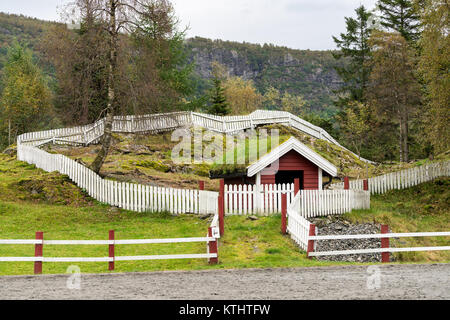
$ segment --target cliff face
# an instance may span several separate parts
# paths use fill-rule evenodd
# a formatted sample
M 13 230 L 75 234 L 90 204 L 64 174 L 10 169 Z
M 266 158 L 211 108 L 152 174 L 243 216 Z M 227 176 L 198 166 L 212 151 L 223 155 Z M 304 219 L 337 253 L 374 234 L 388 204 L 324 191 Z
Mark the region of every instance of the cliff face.
M 333 91 L 339 88 L 341 84 L 340 79 L 333 67 L 338 63 L 332 56 L 332 51 L 319 51 L 297 50 L 269 45 L 262 46 L 253 44 L 204 39 L 199 37 L 186 40 L 186 45 L 190 53 L 190 59 L 196 66 L 196 72 L 199 78 L 211 79 L 211 62 L 216 61 L 226 66 L 229 75 L 253 80 L 257 88 L 263 93 L 268 87 L 272 86 L 282 91 L 287 91 L 292 94 L 300 94 L 307 100 L 312 109 L 320 111 L 328 109 L 332 103 Z

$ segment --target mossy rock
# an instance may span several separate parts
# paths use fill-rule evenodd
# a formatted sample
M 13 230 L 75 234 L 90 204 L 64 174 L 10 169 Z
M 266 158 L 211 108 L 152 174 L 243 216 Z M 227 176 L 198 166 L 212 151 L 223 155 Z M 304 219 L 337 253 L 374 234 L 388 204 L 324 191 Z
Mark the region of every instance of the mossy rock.
M 161 161 L 157 160 L 156 161 L 152 160 L 143 160 L 135 162 L 135 165 L 138 166 L 146 168 L 150 168 L 163 172 L 167 172 L 171 171 L 171 167 L 169 165 L 165 164 Z

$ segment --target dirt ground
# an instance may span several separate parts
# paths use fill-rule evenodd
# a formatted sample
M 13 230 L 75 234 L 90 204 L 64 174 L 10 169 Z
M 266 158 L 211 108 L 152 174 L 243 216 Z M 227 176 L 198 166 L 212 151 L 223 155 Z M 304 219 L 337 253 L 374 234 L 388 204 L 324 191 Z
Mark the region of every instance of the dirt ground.
M 0 299 L 103 299 L 196 299 L 201 300 L 278 299 L 450 299 L 450 264 L 427 264 L 425 265 L 391 265 L 297 268 L 187 271 L 117 274 L 81 274 L 78 282 L 70 275 L 18 276 L 0 277 Z M 68 289 L 67 283 L 71 287 L 80 289 Z

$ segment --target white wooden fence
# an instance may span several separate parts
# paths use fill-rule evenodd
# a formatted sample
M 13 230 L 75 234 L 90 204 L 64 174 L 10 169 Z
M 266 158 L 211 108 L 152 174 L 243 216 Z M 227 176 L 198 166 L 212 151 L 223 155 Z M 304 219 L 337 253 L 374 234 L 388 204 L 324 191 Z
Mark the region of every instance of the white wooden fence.
M 155 212 L 167 211 L 174 214 L 192 213 L 196 214 L 217 213 L 218 199 L 218 192 L 192 190 L 161 187 L 114 181 L 103 179 L 90 169 L 63 155 L 59 154 L 51 154 L 35 147 L 19 144 L 18 147 L 18 159 L 33 164 L 37 167 L 49 172 L 57 171 L 68 176 L 72 181 L 87 192 L 92 197 L 101 202 L 128 210 L 140 212 L 148 211 Z
M 109 270 L 114 270 L 114 262 L 119 261 L 157 260 L 170 259 L 216 259 L 217 263 L 218 251 L 210 252 L 210 243 L 214 243 L 217 250 L 218 236 L 211 236 L 191 238 L 155 239 L 139 239 L 117 240 L 111 237 L 111 230 L 110 232 L 110 240 L 42 240 L 43 236 L 39 239 L 0 239 L 0 244 L 15 245 L 19 245 L 24 244 L 28 245 L 32 244 L 36 245 L 35 256 L 21 257 L 0 257 L 0 262 L 35 262 L 35 273 L 42 273 L 42 262 L 109 262 Z M 195 254 L 148 255 L 134 256 L 115 256 L 114 245 L 149 244 L 189 243 L 204 242 L 207 244 L 207 253 Z M 43 245 L 109 245 L 109 257 L 43 257 Z
M 335 235 L 309 236 L 307 241 L 332 240 L 364 239 L 384 239 L 389 238 L 412 237 L 450 237 L 450 232 L 417 232 L 415 233 L 393 233 L 371 234 L 345 235 Z M 325 256 L 336 255 L 359 254 L 384 253 L 404 252 L 423 251 L 437 251 L 450 250 L 450 246 L 435 246 L 433 247 L 413 247 L 391 248 L 360 249 L 331 251 L 313 252 L 309 252 L 307 256 Z
M 300 200 L 301 194 L 299 191 L 294 198 L 291 204 L 287 206 L 287 231 L 290 235 L 293 240 L 300 246 L 300 248 L 306 251 L 307 249 L 309 232 L 311 223 L 304 217 L 298 209 L 300 206 Z
M 354 209 L 370 209 L 370 194 L 368 191 L 352 190 L 300 190 L 294 198 L 287 208 L 287 230 L 293 239 L 303 250 L 307 249 L 310 227 L 311 223 L 306 219 L 312 217 L 342 214 L 350 212 Z
M 294 196 L 294 184 L 262 184 L 259 190 L 257 185 L 225 185 L 224 194 L 224 208 L 226 215 L 250 215 L 254 214 L 259 215 L 266 215 L 280 213 L 281 211 L 281 194 L 286 193 L 287 195 L 287 201 L 289 205 Z
M 368 179 L 368 183 L 369 191 L 373 194 L 382 194 L 390 190 L 397 189 L 403 189 L 418 185 L 419 184 L 433 180 L 439 177 L 450 176 L 450 161 L 444 161 L 440 162 L 437 162 L 399 171 L 390 173 L 384 175 L 373 177 Z M 350 189 L 359 190 L 363 190 L 363 179 L 358 179 L 349 181 L 349 185 Z M 344 184 L 342 181 L 341 183 L 333 184 L 332 189 L 344 189 Z
M 227 116 L 223 117 L 193 112 L 178 112 L 158 114 L 153 114 L 137 116 L 115 116 L 112 128 L 113 132 L 131 133 L 146 132 L 157 132 L 171 130 L 182 127 L 188 127 L 197 126 L 214 131 L 222 133 L 233 133 L 247 129 L 253 128 L 258 125 L 273 124 L 280 124 L 288 126 L 319 139 L 323 139 L 344 149 L 336 140 L 323 129 L 312 124 L 288 112 L 280 111 L 257 110 L 250 114 L 245 116 Z M 104 131 L 104 119 L 89 125 L 21 134 L 17 138 L 18 143 L 25 143 L 29 145 L 38 145 L 46 142 L 83 144 L 86 145 L 98 142 Z M 371 162 L 365 159 L 361 160 Z
M 370 209 L 370 193 L 366 191 L 356 190 L 300 190 L 300 196 L 297 203 L 293 204 L 292 209 L 300 213 L 304 218 L 341 214 L 352 211 L 354 209 Z

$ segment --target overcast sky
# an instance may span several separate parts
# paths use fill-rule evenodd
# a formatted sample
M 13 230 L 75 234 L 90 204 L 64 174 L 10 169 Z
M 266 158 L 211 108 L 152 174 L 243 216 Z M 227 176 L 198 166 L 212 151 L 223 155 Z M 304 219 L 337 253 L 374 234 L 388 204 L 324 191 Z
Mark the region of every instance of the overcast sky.
M 345 31 L 345 16 L 354 16 L 354 9 L 363 3 L 368 9 L 373 9 L 377 0 L 172 0 L 177 14 L 183 26 L 189 26 L 188 37 L 199 36 L 210 38 L 263 44 L 270 43 L 297 49 L 308 49 L 315 50 L 334 49 L 335 45 L 331 37 Z M 0 11 L 25 15 L 42 19 L 60 21 L 58 8 L 71 1 L 69 0 L 0 0 Z

